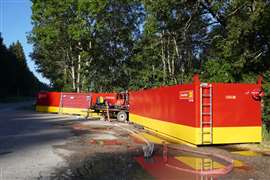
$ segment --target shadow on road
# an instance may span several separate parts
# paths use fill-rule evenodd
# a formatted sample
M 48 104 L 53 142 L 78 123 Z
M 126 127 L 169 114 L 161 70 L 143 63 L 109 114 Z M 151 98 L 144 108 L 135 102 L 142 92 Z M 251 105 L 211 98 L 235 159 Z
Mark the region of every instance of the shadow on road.
M 16 104 L 12 103 L 12 106 L 0 107 L 0 155 L 6 154 L 1 152 L 13 151 L 11 152 L 19 151 L 22 149 L 31 148 L 32 146 L 36 146 L 48 143 L 48 142 L 55 143 L 68 138 L 72 136 L 67 125 L 74 122 L 82 121 L 84 119 L 80 119 L 77 117 L 67 116 L 55 114 L 47 114 L 34 112 L 34 110 L 32 107 L 32 102 L 25 103 L 20 103 Z M 61 126 L 58 125 L 61 124 Z

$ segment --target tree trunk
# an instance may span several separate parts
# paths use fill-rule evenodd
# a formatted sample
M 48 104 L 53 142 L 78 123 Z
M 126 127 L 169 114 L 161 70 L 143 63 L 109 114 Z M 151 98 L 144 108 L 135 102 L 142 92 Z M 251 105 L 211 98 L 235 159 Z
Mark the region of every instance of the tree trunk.
M 170 53 L 169 40 L 168 38 L 167 49 L 167 62 L 168 66 L 169 76 L 171 77 L 172 72 L 170 60 L 172 58 Z
M 70 74 L 71 78 L 72 85 L 72 89 L 75 93 L 76 89 L 76 82 L 75 71 L 75 67 L 73 58 L 71 54 L 72 50 L 72 48 L 70 45 L 69 49 L 66 50 L 66 55 L 69 62 L 66 64 L 68 64 L 67 68 Z M 69 79 L 68 77 L 67 79 Z
M 162 32 L 161 40 L 161 44 L 162 48 L 161 49 L 162 51 L 161 58 L 163 65 L 163 83 L 165 86 L 166 80 L 166 68 L 165 53 L 165 46 L 163 38 L 163 34 Z
M 81 90 L 80 86 L 81 88 L 81 78 L 80 80 L 81 76 L 81 56 L 79 53 L 78 58 L 77 74 L 76 89 L 76 92 L 80 92 Z
M 173 40 L 174 42 L 176 55 L 177 59 L 180 63 L 181 73 L 181 83 L 183 83 L 184 73 L 185 72 L 184 69 L 184 63 L 182 61 L 182 57 L 179 52 L 178 45 L 177 47 L 177 42 L 174 36 L 173 35 Z
M 76 89 L 76 85 L 75 72 L 75 68 L 73 64 L 71 67 L 71 72 L 72 84 L 72 88 L 74 92 Z

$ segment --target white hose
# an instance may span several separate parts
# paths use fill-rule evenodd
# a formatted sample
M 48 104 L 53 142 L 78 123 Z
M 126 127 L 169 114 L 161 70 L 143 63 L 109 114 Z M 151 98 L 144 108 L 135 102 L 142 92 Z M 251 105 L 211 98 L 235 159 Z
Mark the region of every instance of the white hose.
M 154 148 L 154 144 L 148 141 L 147 139 L 140 135 L 135 130 L 131 130 L 118 125 L 119 124 L 115 124 L 113 125 L 128 132 L 137 137 L 141 139 L 145 142 L 146 145 L 142 147 L 144 153 L 144 157 L 147 158 L 151 157 L 153 153 Z

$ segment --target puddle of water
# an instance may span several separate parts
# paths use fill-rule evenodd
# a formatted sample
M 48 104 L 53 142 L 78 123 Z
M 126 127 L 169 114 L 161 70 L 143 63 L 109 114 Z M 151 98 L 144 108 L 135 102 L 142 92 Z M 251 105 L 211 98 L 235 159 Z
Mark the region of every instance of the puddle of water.
M 211 179 L 216 177 L 218 176 L 204 176 L 199 174 L 191 173 L 178 170 L 181 169 L 194 170 L 192 167 L 186 164 L 188 162 L 184 162 L 173 157 L 168 157 L 168 162 L 169 166 L 163 161 L 163 157 L 155 155 L 149 160 L 145 160 L 143 156 L 137 157 L 134 158 L 141 167 L 148 173 L 156 179 L 165 179 L 163 180 L 172 179 L 193 179 L 195 180 L 204 178 L 204 179 L 208 178 Z
M 253 151 L 246 148 L 242 148 L 236 147 L 226 146 L 228 147 L 224 146 L 226 147 L 221 148 L 228 151 L 233 154 L 237 154 L 243 156 L 247 156 L 251 157 L 254 156 L 252 157 L 257 156 L 270 156 L 270 152 L 268 151 Z
M 190 156 L 175 156 L 174 158 L 178 160 L 195 170 L 205 170 L 220 169 L 225 167 L 224 165 L 220 163 L 209 158 L 196 157 Z
M 245 151 L 233 151 L 230 153 L 237 154 L 244 156 L 261 156 L 262 154 L 257 152 L 251 151 L 247 151 L 249 150 Z
M 233 163 L 234 168 L 245 170 L 250 170 L 250 167 L 248 166 L 243 162 L 239 160 L 234 160 Z
M 270 156 L 270 152 L 262 152 L 248 151 L 234 151 L 230 153 L 237 154 L 244 156 L 252 156 L 250 157 L 255 156 Z
M 167 156 L 167 164 L 164 160 L 162 155 L 155 155 L 149 160 L 145 160 L 143 156 L 133 158 L 141 165 L 142 168 L 152 176 L 158 179 L 206 179 L 215 179 L 219 177 L 225 175 L 220 172 L 227 172 L 222 170 L 224 170 L 227 168 L 228 164 L 222 161 L 218 161 L 217 159 L 208 157 L 189 155 L 191 154 L 183 154 L 175 156 Z M 250 170 L 250 167 L 243 162 L 238 160 L 234 160 L 233 164 L 233 168 L 244 170 Z M 209 172 L 213 172 L 217 174 L 201 175 L 204 174 L 208 174 Z

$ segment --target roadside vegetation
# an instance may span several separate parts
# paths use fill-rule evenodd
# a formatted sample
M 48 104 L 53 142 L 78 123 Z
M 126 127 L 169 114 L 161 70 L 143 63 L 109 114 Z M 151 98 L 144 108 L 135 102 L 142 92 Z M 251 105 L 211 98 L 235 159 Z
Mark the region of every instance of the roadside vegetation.
M 0 87 L 0 102 L 13 102 L 24 101 L 29 99 L 29 97 L 35 96 L 38 91 L 42 89 L 48 88 L 38 80 L 29 69 L 27 66 L 25 57 L 22 46 L 19 41 L 12 44 L 8 49 L 3 43 L 3 39 L 0 33 L 0 80 L 1 84 Z

